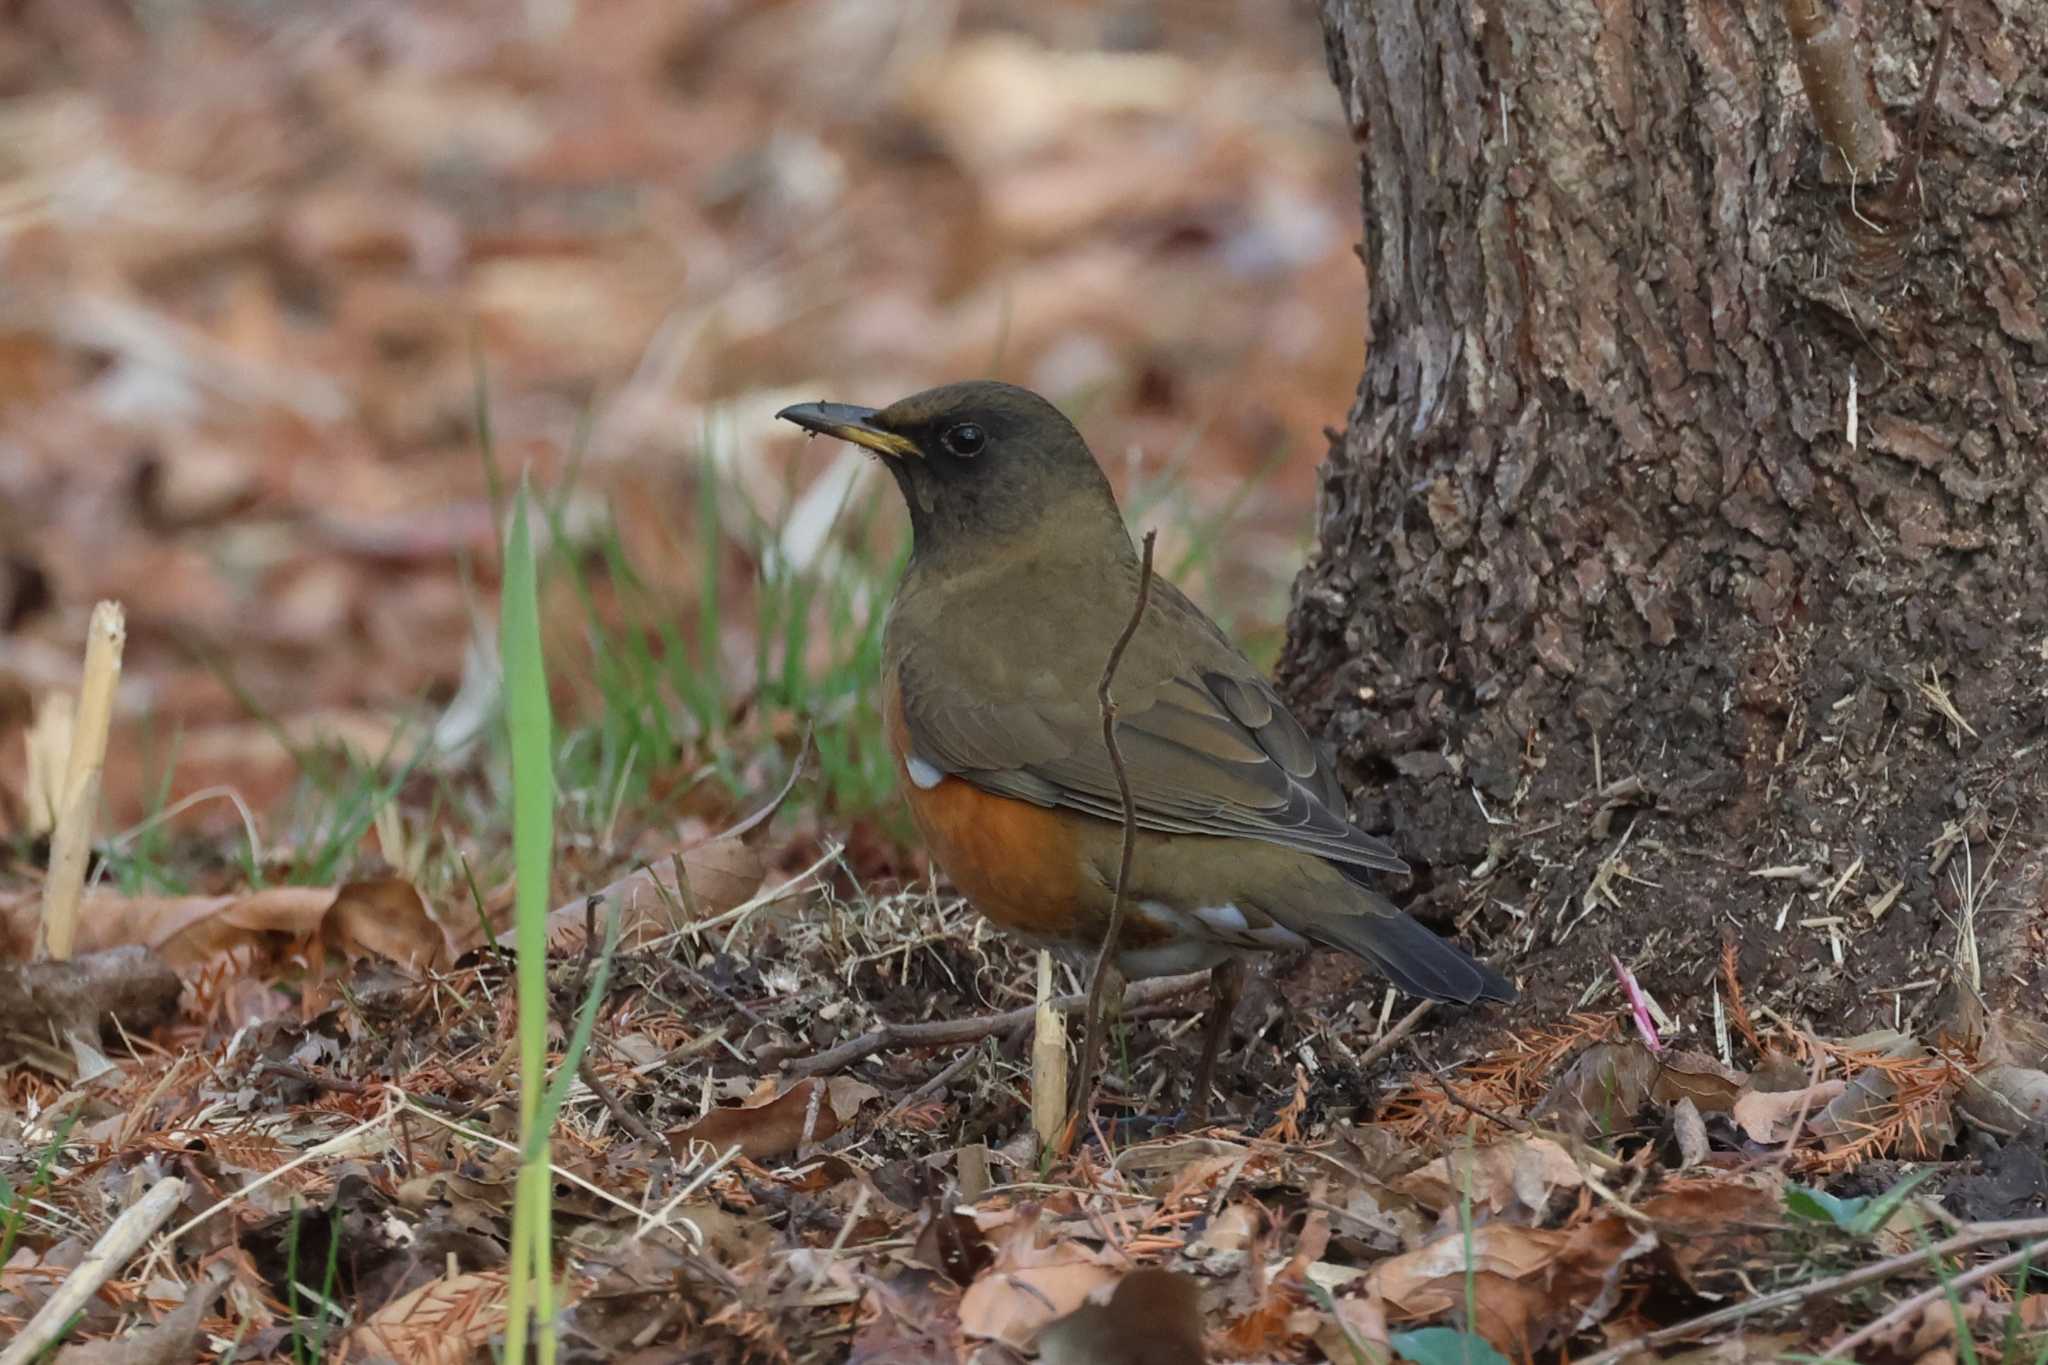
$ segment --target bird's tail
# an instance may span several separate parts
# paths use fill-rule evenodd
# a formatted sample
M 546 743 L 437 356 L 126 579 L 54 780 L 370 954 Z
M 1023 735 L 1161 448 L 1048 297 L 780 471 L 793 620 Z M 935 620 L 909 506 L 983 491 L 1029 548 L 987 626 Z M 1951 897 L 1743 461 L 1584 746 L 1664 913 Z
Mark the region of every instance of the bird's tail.
M 1516 989 L 1504 976 L 1444 940 L 1376 893 L 1352 882 L 1349 889 L 1370 903 L 1363 907 L 1292 918 L 1291 926 L 1313 941 L 1353 953 L 1373 964 L 1398 988 L 1409 995 L 1456 1003 L 1507 1002 L 1516 999 Z

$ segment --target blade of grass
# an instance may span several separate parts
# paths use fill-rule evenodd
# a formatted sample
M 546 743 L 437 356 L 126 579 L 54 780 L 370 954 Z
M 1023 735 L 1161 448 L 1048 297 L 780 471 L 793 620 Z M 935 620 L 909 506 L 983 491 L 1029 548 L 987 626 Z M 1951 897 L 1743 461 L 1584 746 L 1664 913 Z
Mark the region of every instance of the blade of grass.
M 529 1161 L 539 1160 L 546 1137 L 576 1078 L 593 1033 L 597 1014 L 604 998 L 610 970 L 621 934 L 623 919 L 623 905 L 614 900 L 603 946 L 594 967 L 585 1000 L 580 1009 L 567 1050 L 541 1103 L 541 1121 L 527 1136 L 523 1159 Z
M 77 1113 L 68 1113 L 61 1120 L 55 1134 L 40 1155 L 36 1168 L 26 1185 L 14 1190 L 0 1183 L 0 1265 L 5 1265 L 11 1256 L 21 1223 L 26 1217 L 29 1203 L 48 1188 L 51 1182 L 50 1174 L 77 1119 Z
M 549 908 L 554 801 L 552 723 L 541 643 L 537 572 L 528 519 L 528 492 L 523 482 L 515 498 L 506 549 L 501 608 L 506 717 L 512 765 L 517 1010 L 523 1158 L 516 1187 L 505 1360 L 523 1365 L 533 1313 L 540 1323 L 536 1353 L 544 1365 L 554 1362 L 556 1341 L 552 1323 L 551 1192 L 548 1145 L 543 1115 L 548 1010 L 545 919 Z

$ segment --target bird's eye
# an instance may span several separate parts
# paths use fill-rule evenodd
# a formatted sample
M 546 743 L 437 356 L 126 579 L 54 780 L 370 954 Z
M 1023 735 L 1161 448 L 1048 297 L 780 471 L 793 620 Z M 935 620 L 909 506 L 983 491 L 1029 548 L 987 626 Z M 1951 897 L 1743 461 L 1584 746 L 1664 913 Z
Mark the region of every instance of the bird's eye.
M 944 433 L 942 440 L 947 449 L 956 456 L 973 457 L 983 449 L 986 443 L 986 437 L 982 428 L 973 423 L 961 423 L 951 427 Z

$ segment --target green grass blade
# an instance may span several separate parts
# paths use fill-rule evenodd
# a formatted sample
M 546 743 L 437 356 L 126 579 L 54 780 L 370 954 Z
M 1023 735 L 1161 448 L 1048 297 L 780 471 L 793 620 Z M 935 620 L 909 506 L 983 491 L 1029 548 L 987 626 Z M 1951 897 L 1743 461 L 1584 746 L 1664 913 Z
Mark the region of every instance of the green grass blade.
M 547 993 L 545 920 L 549 909 L 555 789 L 552 767 L 552 723 L 540 634 L 537 570 L 531 539 L 527 490 L 523 483 L 516 497 L 506 549 L 501 608 L 506 717 L 512 763 L 516 973 L 523 1162 L 515 1196 L 514 1240 L 505 1359 L 517 1365 L 524 1361 L 531 1311 L 541 1324 L 537 1346 L 540 1361 L 553 1361 L 549 1155 L 543 1106 L 546 1060 Z
M 541 1103 L 542 1122 L 527 1138 L 526 1160 L 534 1160 L 538 1142 L 544 1141 L 574 1082 L 594 1031 L 595 1020 L 604 998 L 623 923 L 623 905 L 614 899 L 606 933 L 606 939 L 592 972 L 591 981 L 563 1059 Z

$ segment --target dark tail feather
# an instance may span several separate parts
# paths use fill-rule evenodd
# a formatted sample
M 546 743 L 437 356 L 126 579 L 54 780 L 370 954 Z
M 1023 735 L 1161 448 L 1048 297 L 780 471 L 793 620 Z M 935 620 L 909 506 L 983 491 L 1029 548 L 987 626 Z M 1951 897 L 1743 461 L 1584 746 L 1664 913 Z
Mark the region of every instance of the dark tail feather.
M 1372 963 L 1400 990 L 1412 996 L 1459 1003 L 1508 1002 L 1517 998 L 1515 988 L 1505 977 L 1441 938 L 1376 894 L 1357 888 L 1373 902 L 1372 909 L 1363 913 L 1324 913 L 1301 919 L 1292 926 L 1314 941 L 1348 951 Z

